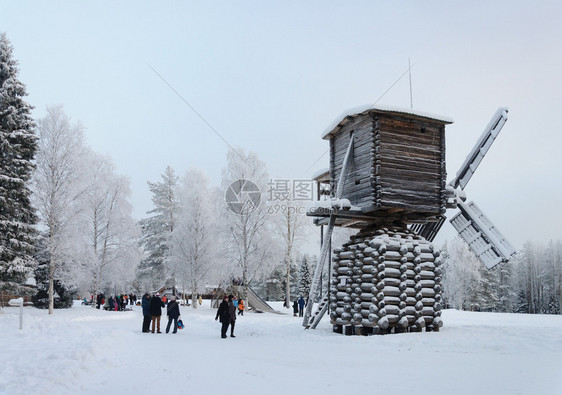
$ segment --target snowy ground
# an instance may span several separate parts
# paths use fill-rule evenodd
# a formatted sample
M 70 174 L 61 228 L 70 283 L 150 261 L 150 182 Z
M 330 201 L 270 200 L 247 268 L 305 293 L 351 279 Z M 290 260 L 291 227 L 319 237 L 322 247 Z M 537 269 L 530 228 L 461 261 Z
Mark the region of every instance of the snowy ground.
M 288 314 L 249 313 L 237 319 L 236 338 L 220 339 L 220 324 L 214 320 L 215 311 L 206 303 L 198 310 L 182 307 L 182 317 L 187 327 L 176 334 L 141 334 L 141 307 L 127 312 L 107 312 L 79 305 L 67 310 L 56 310 L 52 317 L 46 311 L 28 307 L 24 308 L 24 330 L 18 330 L 18 308 L 4 308 L 0 313 L 0 394 L 157 394 L 168 393 L 191 394 L 379 394 L 562 394 L 562 316 L 474 313 L 449 310 L 443 313 L 445 325 L 439 333 L 418 333 L 365 337 L 349 337 L 332 333 L 328 319 L 324 319 L 317 330 L 302 330 L 300 319 Z M 278 303 L 275 308 L 285 311 Z

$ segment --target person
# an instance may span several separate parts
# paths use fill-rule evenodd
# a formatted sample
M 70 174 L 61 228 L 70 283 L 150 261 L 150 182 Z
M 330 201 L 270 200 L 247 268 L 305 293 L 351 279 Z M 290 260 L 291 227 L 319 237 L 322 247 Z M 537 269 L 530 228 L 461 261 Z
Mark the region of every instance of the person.
M 97 295 L 96 302 L 96 308 L 99 309 L 100 309 L 100 304 L 101 306 L 103 304 L 102 300 L 103 302 L 103 293 L 102 295 L 101 293 Z
M 167 305 L 168 299 L 166 295 L 163 295 L 162 300 L 162 301 L 165 305 L 166 303 Z
M 295 317 L 296 317 L 299 311 L 298 300 L 299 299 L 295 299 L 293 305 L 293 312 Z
M 143 318 L 142 332 L 147 334 L 150 330 L 149 329 L 152 316 L 151 317 L 150 306 L 150 298 L 148 293 L 145 293 L 142 298 L 141 305 L 142 306 Z
M 243 299 L 240 299 L 239 303 L 238 304 L 238 315 L 243 315 L 244 309 L 244 303 Z
M 160 328 L 160 321 L 162 312 L 161 309 L 165 306 L 161 299 L 158 293 L 151 298 L 150 305 L 150 311 L 152 318 L 152 325 L 151 332 L 154 333 L 156 328 L 157 333 L 161 333 Z
M 114 296 L 110 296 L 109 301 L 109 310 L 111 311 L 115 310 L 115 303 L 113 297 Z
M 303 317 L 304 308 L 306 304 L 306 303 L 302 295 L 301 295 L 298 301 L 299 313 L 299 317 Z
M 236 319 L 236 313 L 237 305 L 235 305 L 236 297 L 232 296 L 234 295 L 229 295 L 229 300 L 228 307 L 229 305 L 230 324 L 231 332 L 230 337 L 235 337 L 234 332 L 235 323 Z
M 237 310 L 238 306 L 238 301 L 236 296 L 234 296 L 232 301 L 235 308 L 235 312 Z
M 201 295 L 199 295 L 198 301 L 199 305 L 202 305 L 202 302 L 203 300 Z
M 226 294 L 224 295 L 221 303 L 219 306 L 215 319 L 218 320 L 220 316 L 220 321 L 222 325 L 221 330 L 221 338 L 227 338 L 226 333 L 228 329 L 230 322 L 230 316 L 229 307 Z
M 179 306 L 174 295 L 170 296 L 170 300 L 167 305 L 167 309 L 168 321 L 166 329 L 166 333 L 169 333 L 170 328 L 172 321 L 174 322 L 173 333 L 177 333 L 178 325 L 177 325 L 180 314 Z

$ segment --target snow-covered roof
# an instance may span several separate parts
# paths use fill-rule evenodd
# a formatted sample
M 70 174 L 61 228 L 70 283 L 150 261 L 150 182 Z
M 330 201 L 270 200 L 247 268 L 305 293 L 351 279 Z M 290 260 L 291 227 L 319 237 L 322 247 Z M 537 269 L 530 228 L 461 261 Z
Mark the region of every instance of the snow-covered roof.
M 447 124 L 454 123 L 451 118 L 417 110 L 383 105 L 378 105 L 374 106 L 370 105 L 363 105 L 365 106 L 356 107 L 344 112 L 329 125 L 322 134 L 322 138 L 325 139 L 331 134 L 341 127 L 348 117 L 353 117 L 364 113 L 375 112 L 381 112 L 412 115 L 437 121 Z
M 329 168 L 323 168 L 313 173 L 312 178 L 314 180 L 316 180 L 320 178 L 329 178 L 329 172 L 330 172 Z

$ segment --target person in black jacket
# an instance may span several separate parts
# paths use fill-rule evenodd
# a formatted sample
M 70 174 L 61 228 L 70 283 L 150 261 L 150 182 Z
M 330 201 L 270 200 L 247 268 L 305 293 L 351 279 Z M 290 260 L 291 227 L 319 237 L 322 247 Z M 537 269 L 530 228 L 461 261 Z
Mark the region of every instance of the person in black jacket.
M 142 298 L 142 303 L 141 301 L 143 316 L 143 320 L 142 331 L 143 333 L 147 333 L 149 332 L 150 324 L 152 316 L 150 310 L 150 301 L 149 294 L 145 293 Z
M 171 296 L 170 300 L 167 306 L 167 309 L 168 321 L 166 329 L 166 333 L 169 333 L 170 327 L 173 320 L 174 324 L 173 333 L 177 333 L 178 325 L 177 326 L 179 315 L 180 317 L 180 312 L 178 303 L 176 302 L 176 298 L 175 296 Z
M 229 295 L 228 300 L 229 311 L 230 319 L 230 326 L 231 332 L 230 337 L 235 337 L 234 332 L 235 323 L 236 319 L 236 308 L 233 302 L 234 301 L 234 297 L 233 295 Z
M 160 294 L 157 294 L 151 298 L 150 305 L 150 311 L 152 318 L 152 325 L 151 332 L 155 334 L 155 325 L 156 327 L 157 333 L 161 333 L 160 328 L 160 321 L 162 313 L 162 309 L 165 305 L 160 298 Z
M 230 316 L 229 307 L 227 299 L 227 296 L 225 295 L 218 309 L 215 320 L 216 320 L 220 317 L 220 322 L 222 323 L 221 332 L 221 338 L 227 338 L 226 332 L 227 332 L 229 324 L 230 324 Z

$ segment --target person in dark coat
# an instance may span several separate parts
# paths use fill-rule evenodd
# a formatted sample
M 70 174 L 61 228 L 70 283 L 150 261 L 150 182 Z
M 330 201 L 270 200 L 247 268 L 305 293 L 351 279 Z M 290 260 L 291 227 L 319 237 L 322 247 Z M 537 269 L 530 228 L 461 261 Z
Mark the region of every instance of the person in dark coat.
M 150 311 L 152 318 L 152 325 L 151 332 L 154 333 L 156 328 L 157 333 L 161 333 L 160 328 L 160 321 L 162 313 L 162 309 L 165 305 L 160 298 L 159 294 L 157 294 L 151 298 L 150 305 Z
M 167 309 L 168 321 L 166 329 L 166 333 L 169 333 L 170 327 L 173 320 L 174 324 L 173 333 L 177 333 L 178 325 L 177 325 L 180 314 L 179 306 L 176 300 L 176 296 L 171 296 L 170 300 L 167 305 Z
M 234 304 L 235 298 L 233 295 L 229 295 L 228 299 L 228 303 L 230 319 L 230 324 L 231 332 L 230 337 L 235 337 L 234 334 L 234 330 L 236 318 L 236 311 L 237 307 L 235 303 Z
M 218 309 L 215 319 L 216 321 L 220 316 L 220 321 L 222 325 L 221 330 L 221 338 L 227 338 L 226 332 L 230 323 L 230 318 L 229 305 L 227 300 L 227 296 L 225 295 Z
M 143 333 L 147 333 L 149 332 L 150 324 L 152 316 L 150 310 L 150 301 L 149 294 L 145 293 L 142 298 L 141 307 L 142 305 L 143 317 L 142 331 Z
M 304 308 L 306 304 L 305 300 L 302 295 L 301 295 L 298 301 L 299 313 L 299 317 L 303 317 Z
M 296 317 L 299 311 L 298 300 L 299 299 L 295 299 L 293 303 L 293 312 L 295 317 Z
M 102 295 L 101 293 L 97 295 L 96 302 L 96 308 L 99 309 L 100 309 L 100 306 L 103 302 L 102 303 L 103 299 L 103 293 Z

